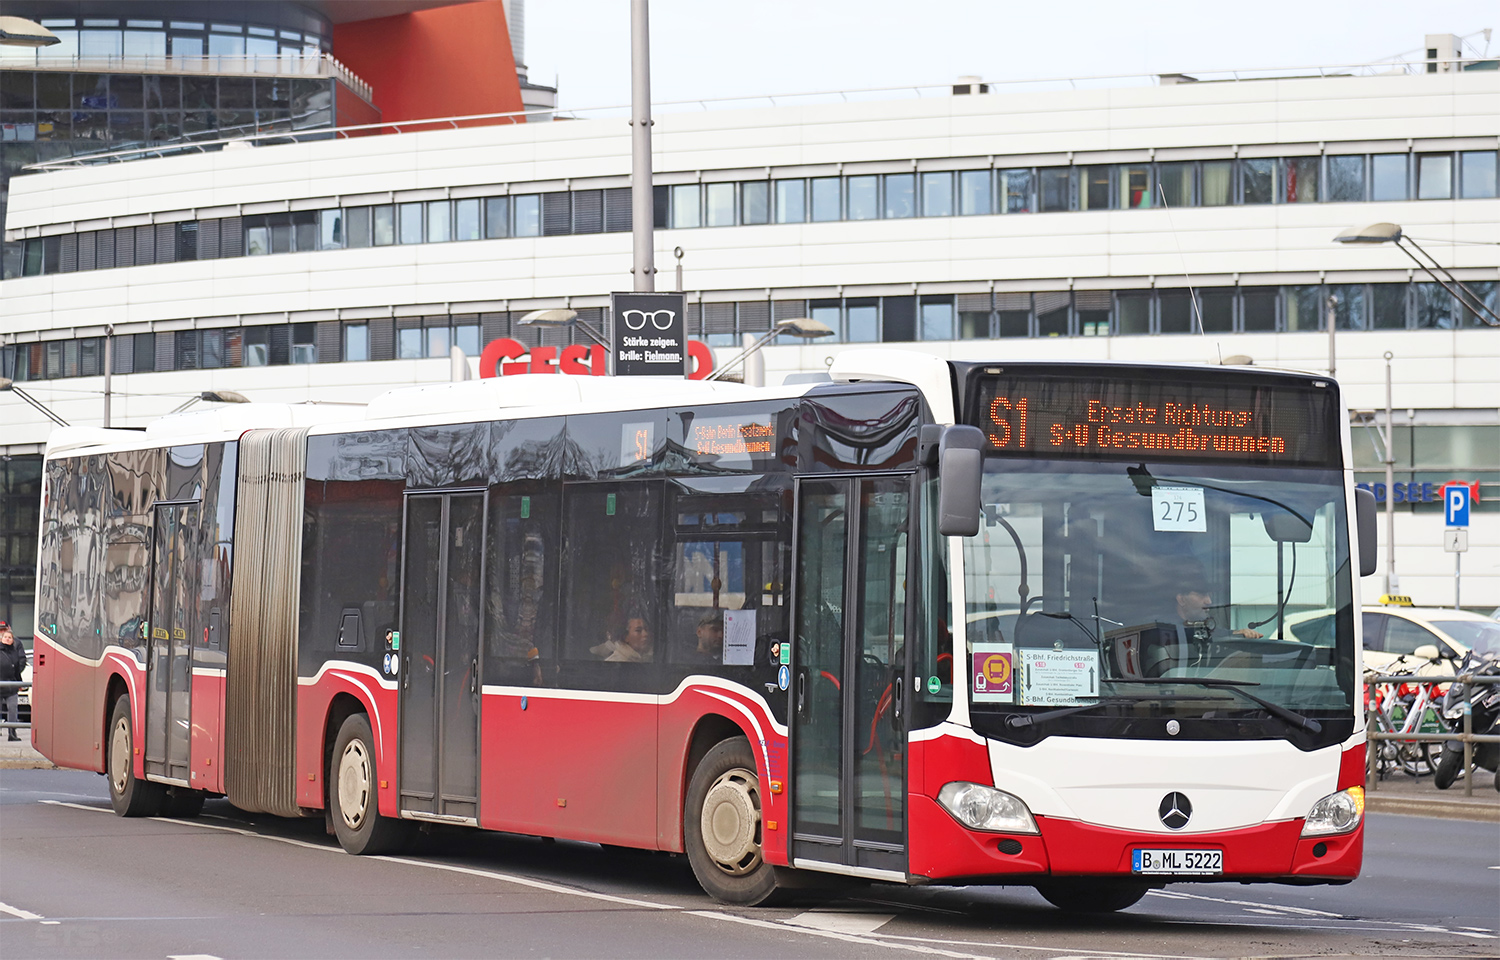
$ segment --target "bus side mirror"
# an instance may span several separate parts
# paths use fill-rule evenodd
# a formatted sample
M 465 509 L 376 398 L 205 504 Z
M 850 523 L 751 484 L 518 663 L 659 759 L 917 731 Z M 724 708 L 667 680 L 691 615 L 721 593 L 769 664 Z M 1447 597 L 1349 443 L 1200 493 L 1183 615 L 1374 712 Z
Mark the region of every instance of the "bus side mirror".
M 945 428 L 939 445 L 938 458 L 939 480 L 938 513 L 938 532 L 943 536 L 973 536 L 978 533 L 982 514 L 980 499 L 982 472 L 982 451 L 985 440 L 983 432 L 974 426 L 956 425 Z
M 1376 501 L 1372 491 L 1356 487 L 1355 492 L 1356 520 L 1356 527 L 1359 546 L 1359 569 L 1361 577 L 1373 575 L 1376 571 L 1378 550 L 1377 535 Z

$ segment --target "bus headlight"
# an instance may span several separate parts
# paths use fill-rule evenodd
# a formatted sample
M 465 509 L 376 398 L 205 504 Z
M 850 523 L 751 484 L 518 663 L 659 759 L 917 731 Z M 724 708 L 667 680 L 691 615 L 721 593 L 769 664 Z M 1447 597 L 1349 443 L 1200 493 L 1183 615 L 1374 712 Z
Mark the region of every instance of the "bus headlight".
M 1324 797 L 1314 804 L 1306 819 L 1302 832 L 1302 836 L 1313 836 L 1345 833 L 1355 829 L 1361 821 L 1365 805 L 1364 788 L 1356 786 Z
M 1011 833 L 1037 833 L 1037 827 L 1031 813 L 1023 801 L 1012 795 L 989 786 L 960 781 L 947 783 L 938 793 L 938 802 L 961 823 L 975 830 Z

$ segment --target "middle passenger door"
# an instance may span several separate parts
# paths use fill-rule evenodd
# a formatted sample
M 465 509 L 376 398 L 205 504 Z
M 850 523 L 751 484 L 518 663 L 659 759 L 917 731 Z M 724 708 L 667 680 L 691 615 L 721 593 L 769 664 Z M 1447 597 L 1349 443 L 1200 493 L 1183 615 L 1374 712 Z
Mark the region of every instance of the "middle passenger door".
M 881 879 L 906 879 L 905 742 L 904 691 L 911 486 L 910 476 L 863 476 L 802 479 L 797 490 L 794 673 L 790 733 L 792 761 L 790 792 L 793 834 L 790 852 L 794 865 Z
M 480 678 L 481 595 L 485 504 L 482 491 L 408 494 L 406 505 L 406 529 L 401 608 L 400 807 L 417 818 L 477 823 Z

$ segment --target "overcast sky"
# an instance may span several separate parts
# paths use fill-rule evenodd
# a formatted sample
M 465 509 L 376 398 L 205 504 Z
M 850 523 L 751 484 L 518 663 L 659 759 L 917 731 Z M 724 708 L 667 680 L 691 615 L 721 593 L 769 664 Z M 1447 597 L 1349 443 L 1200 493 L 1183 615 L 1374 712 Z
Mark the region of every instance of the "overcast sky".
M 1168 0 L 1031 0 L 1025 3 L 974 0 L 655 0 L 651 3 L 653 100 L 661 101 L 949 83 L 961 75 L 977 74 L 989 80 L 1124 75 L 1370 62 L 1418 48 L 1427 32 L 1464 34 L 1500 25 L 1500 4 L 1493 0 Z M 564 109 L 629 103 L 629 0 L 526 0 L 526 58 L 532 82 L 560 85 L 559 103 Z M 1469 41 L 1482 51 L 1486 41 L 1480 35 Z M 1500 55 L 1499 32 L 1488 48 Z

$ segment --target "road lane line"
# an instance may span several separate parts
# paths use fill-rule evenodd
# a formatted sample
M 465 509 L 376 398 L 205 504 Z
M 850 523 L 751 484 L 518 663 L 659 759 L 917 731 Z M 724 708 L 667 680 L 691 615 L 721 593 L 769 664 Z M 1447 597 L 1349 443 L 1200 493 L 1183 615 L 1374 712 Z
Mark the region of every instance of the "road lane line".
M 44 920 L 42 916 L 20 908 L 14 907 L 6 903 L 0 902 L 0 913 L 5 913 L 22 920 Z
M 980 946 L 1041 952 L 1063 956 L 1079 956 L 1117 958 L 1121 960 L 1206 960 L 1198 955 L 1145 954 L 1137 952 L 1120 952 L 1088 949 L 1077 950 L 1051 945 L 1024 944 L 993 941 L 978 942 L 878 933 L 877 937 L 890 940 L 957 946 Z
M 823 930 L 854 934 L 871 934 L 895 918 L 896 914 L 869 913 L 855 909 L 840 909 L 836 907 L 814 909 L 784 920 L 787 924 Z
M 1173 893 L 1180 898 L 1244 907 L 1247 912 L 1265 913 L 1268 908 L 1290 914 L 1312 918 L 1365 925 L 1372 923 L 1369 919 L 1305 908 L 1179 892 Z M 1394 920 L 1381 920 L 1372 922 L 1388 924 L 1392 930 L 1431 933 L 1440 933 L 1477 939 L 1497 939 L 1493 932 L 1472 932 L 1466 928 L 1450 928 L 1432 924 Z M 1284 919 L 1296 919 L 1295 915 Z
M 426 861 L 405 857 L 380 855 L 366 858 L 370 859 L 488 878 L 546 891 L 630 906 L 669 911 L 682 910 L 677 906 L 594 892 L 558 884 L 485 869 L 465 867 L 433 861 Z
M 872 946 L 964 960 L 995 960 L 991 955 L 963 953 L 935 948 L 918 943 L 891 943 L 874 936 L 863 936 L 809 927 L 793 926 L 783 921 L 773 921 L 761 920 L 713 911 L 688 910 L 685 914 L 703 918 L 731 922 L 773 930 L 783 933 L 790 931 L 866 946 Z
M 631 906 L 660 910 L 681 910 L 677 906 L 594 892 L 501 872 L 395 856 L 373 856 L 368 859 L 478 876 L 551 892 Z M 236 834 L 250 838 L 270 840 L 306 849 L 343 854 L 342 848 L 334 844 L 318 844 L 300 840 L 269 835 L 242 828 L 166 817 L 152 817 L 151 820 Z M 96 812 L 113 812 L 108 808 L 95 807 L 43 799 L 42 803 Z

